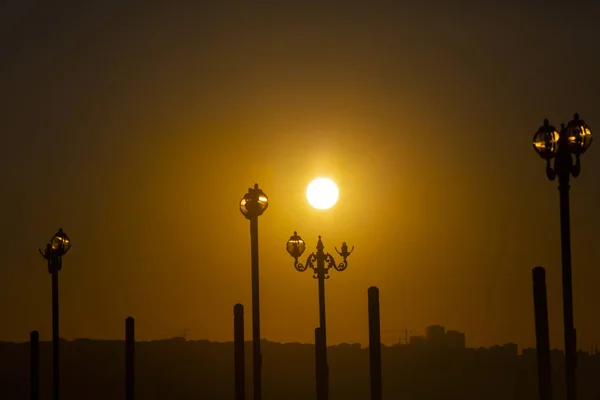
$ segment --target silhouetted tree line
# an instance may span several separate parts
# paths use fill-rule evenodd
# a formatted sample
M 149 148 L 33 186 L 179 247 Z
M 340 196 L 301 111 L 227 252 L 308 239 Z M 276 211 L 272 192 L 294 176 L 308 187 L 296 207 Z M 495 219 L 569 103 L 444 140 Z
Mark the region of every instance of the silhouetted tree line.
M 513 352 L 484 349 L 443 349 L 424 346 L 396 345 L 382 348 L 384 398 L 407 400 L 414 399 L 431 400 L 435 399 L 488 400 L 537 399 L 537 375 L 535 350 L 526 350 L 520 356 Z M 232 342 L 186 341 L 183 337 L 169 340 L 136 342 L 136 397 L 142 400 L 234 399 L 234 348 Z M 111 341 L 78 339 L 63 342 L 61 364 L 63 380 L 62 400 L 100 400 L 125 398 L 125 364 L 124 341 Z M 263 376 L 264 400 L 296 400 L 313 399 L 315 391 L 314 366 L 314 345 L 294 343 L 284 344 L 263 341 Z M 369 399 L 369 351 L 357 344 L 342 344 L 329 347 L 330 383 L 330 399 L 335 400 Z M 29 343 L 0 343 L 0 398 L 8 400 L 29 399 Z M 581 399 L 597 399 L 600 395 L 600 356 L 581 352 L 578 358 L 578 381 Z M 40 342 L 40 399 L 49 399 L 51 394 L 51 342 Z M 554 394 L 556 400 L 563 399 L 564 387 L 563 352 L 553 351 L 552 358 Z M 247 342 L 245 347 L 247 368 L 246 389 L 250 399 L 252 379 L 251 342 Z

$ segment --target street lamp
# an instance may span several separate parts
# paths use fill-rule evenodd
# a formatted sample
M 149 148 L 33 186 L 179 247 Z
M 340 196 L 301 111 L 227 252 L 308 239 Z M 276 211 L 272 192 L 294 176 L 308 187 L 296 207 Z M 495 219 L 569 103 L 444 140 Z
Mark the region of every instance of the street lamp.
M 589 147 L 592 141 L 591 129 L 580 119 L 578 114 L 574 114 L 574 119 L 568 123 L 566 127 L 562 123 L 560 133 L 545 119 L 543 124 L 533 136 L 533 148 L 546 162 L 546 174 L 549 180 L 554 181 L 557 176 L 559 182 L 561 245 L 564 324 L 566 388 L 567 400 L 577 400 L 576 375 L 576 331 L 574 327 L 573 312 L 571 261 L 569 193 L 570 187 L 570 178 L 579 176 L 581 168 L 580 157 Z M 551 159 L 555 159 L 552 167 Z
M 47 245 L 44 252 L 39 249 L 40 254 L 47 260 L 48 270 L 52 278 L 52 332 L 53 354 L 53 400 L 59 400 L 60 396 L 60 384 L 59 333 L 59 310 L 58 287 L 58 273 L 62 268 L 62 256 L 68 252 L 71 246 L 71 241 L 61 228 L 60 228 Z
M 264 213 L 268 206 L 268 198 L 264 192 L 255 183 L 254 188 L 249 188 L 248 191 L 241 200 L 239 206 L 241 212 L 250 222 L 251 245 L 252 285 L 252 323 L 253 327 L 252 331 L 253 339 L 253 382 L 254 400 L 260 400 L 262 397 L 261 372 L 262 361 L 260 341 L 260 319 L 259 296 L 259 270 L 258 247 L 258 217 Z
M 349 251 L 346 242 L 343 242 L 341 251 L 335 250 L 343 259 L 338 265 L 333 256 L 324 252 L 324 246 L 319 235 L 316 249 L 316 253 L 312 253 L 308 256 L 305 265 L 298 261 L 306 249 L 306 245 L 303 239 L 295 232 L 287 242 L 286 247 L 287 252 L 294 258 L 294 266 L 297 271 L 302 272 L 309 268 L 313 270 L 313 278 L 318 279 L 319 311 L 321 341 L 320 339 L 321 348 L 316 344 L 316 350 L 319 355 L 321 371 L 317 371 L 317 389 L 319 393 L 319 400 L 328 398 L 328 377 L 327 354 L 326 327 L 325 296 L 325 288 L 324 283 L 325 279 L 329 279 L 329 270 L 333 268 L 338 271 L 344 271 L 348 264 L 347 259 L 355 248 Z M 319 381 L 319 379 L 324 379 L 324 381 Z

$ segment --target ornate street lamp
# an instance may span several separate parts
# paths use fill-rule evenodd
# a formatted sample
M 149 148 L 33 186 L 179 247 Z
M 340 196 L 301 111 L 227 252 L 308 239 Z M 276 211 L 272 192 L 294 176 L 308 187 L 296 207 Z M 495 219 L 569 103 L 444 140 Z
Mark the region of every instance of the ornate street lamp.
M 533 148 L 546 162 L 546 174 L 549 180 L 554 181 L 557 176 L 559 182 L 561 245 L 563 302 L 564 320 L 565 356 L 565 368 L 567 400 L 577 400 L 576 375 L 576 331 L 574 327 L 572 290 L 570 227 L 570 211 L 569 200 L 570 180 L 571 176 L 575 178 L 579 176 L 581 168 L 580 156 L 588 149 L 592 141 L 591 129 L 580 119 L 578 114 L 574 114 L 574 119 L 568 123 L 566 127 L 562 123 L 560 132 L 545 119 L 543 124 L 533 136 Z M 555 159 L 552 166 L 551 159 Z
M 306 245 L 303 239 L 295 232 L 287 242 L 286 247 L 287 252 L 294 258 L 294 266 L 300 273 L 310 268 L 313 273 L 313 278 L 318 279 L 319 311 L 320 324 L 319 329 L 321 337 L 317 342 L 321 343 L 321 348 L 315 343 L 317 358 L 320 362 L 317 372 L 317 386 L 318 400 L 324 400 L 328 398 L 328 376 L 326 326 L 325 295 L 324 281 L 329 278 L 329 270 L 332 268 L 338 271 L 343 271 L 348 267 L 347 259 L 355 248 L 349 251 L 346 242 L 343 243 L 340 252 L 335 248 L 336 252 L 344 259 L 338 265 L 333 256 L 324 252 L 324 246 L 320 236 L 318 237 L 317 252 L 313 252 L 308 256 L 305 265 L 298 261 L 306 249 Z
M 249 188 L 248 191 L 240 201 L 239 207 L 241 212 L 250 222 L 251 245 L 252 285 L 252 323 L 253 327 L 252 331 L 253 339 L 253 386 L 254 400 L 260 400 L 262 396 L 261 374 L 262 360 L 260 341 L 260 319 L 259 296 L 259 270 L 258 247 L 258 217 L 264 213 L 268 206 L 268 198 L 264 192 L 255 183 L 254 188 Z
M 59 333 L 59 309 L 58 286 L 58 273 L 62 268 L 62 256 L 68 252 L 71 246 L 71 241 L 61 228 L 60 228 L 47 245 L 44 252 L 39 250 L 40 254 L 47 260 L 48 270 L 52 278 L 52 332 L 53 354 L 53 400 L 59 400 L 60 396 L 60 371 L 59 342 L 60 338 Z

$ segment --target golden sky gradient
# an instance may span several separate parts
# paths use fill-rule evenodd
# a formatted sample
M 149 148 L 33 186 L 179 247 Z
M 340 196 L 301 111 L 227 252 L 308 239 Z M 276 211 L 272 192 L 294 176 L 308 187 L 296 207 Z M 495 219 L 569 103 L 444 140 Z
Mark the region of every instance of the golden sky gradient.
M 543 161 L 532 151 L 531 138 L 546 116 L 556 127 L 577 112 L 593 128 L 600 128 L 598 28 L 591 23 L 600 8 L 591 4 L 577 9 L 578 29 L 567 23 L 546 30 L 548 19 L 574 18 L 574 12 L 553 6 L 535 10 L 516 5 L 484 6 L 459 13 L 445 6 L 352 3 L 336 6 L 312 2 L 201 5 L 166 5 L 141 9 L 112 2 L 64 9 L 18 6 L 15 1 L 4 22 L 7 60 L 0 75 L 3 142 L 0 256 L 3 272 L 0 282 L 0 340 L 26 340 L 30 330 L 38 329 L 43 340 L 50 339 L 50 276 L 38 251 L 61 226 L 74 242 L 60 274 L 61 332 L 64 337 L 121 338 L 124 334 L 124 317 L 134 316 L 139 339 L 176 337 L 187 327 L 190 339 L 233 340 L 233 304 L 246 304 L 246 333 L 250 338 L 250 226 L 238 210 L 238 201 L 255 182 L 269 195 L 270 207 L 259 220 L 262 335 L 270 340 L 311 342 L 318 321 L 317 284 L 309 272 L 297 273 L 284 245 L 296 229 L 312 251 L 320 234 L 329 253 L 344 241 L 355 248 L 345 272 L 332 271 L 326 286 L 329 343 L 367 342 L 367 287 L 379 286 L 383 339 L 392 344 L 405 328 L 422 335 L 426 325 L 441 324 L 466 333 L 469 347 L 509 342 L 532 347 L 534 334 L 531 268 L 542 264 L 547 270 L 552 345 L 562 348 L 562 321 L 557 184 L 546 180 Z M 582 175 L 572 183 L 572 238 L 575 320 L 580 347 L 600 342 L 598 315 L 599 250 L 600 150 L 593 145 L 582 159 Z M 323 212 L 309 207 L 304 194 L 307 183 L 316 176 L 330 176 L 340 187 L 337 206 Z

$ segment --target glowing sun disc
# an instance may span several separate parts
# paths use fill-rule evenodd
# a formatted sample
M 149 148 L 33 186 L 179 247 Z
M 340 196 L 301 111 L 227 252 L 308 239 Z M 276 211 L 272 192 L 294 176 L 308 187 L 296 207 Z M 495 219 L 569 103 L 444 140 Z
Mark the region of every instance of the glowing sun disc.
M 308 201 L 311 206 L 317 209 L 328 209 L 335 205 L 339 196 L 339 191 L 337 185 L 330 178 L 316 178 L 307 186 L 306 195 Z

